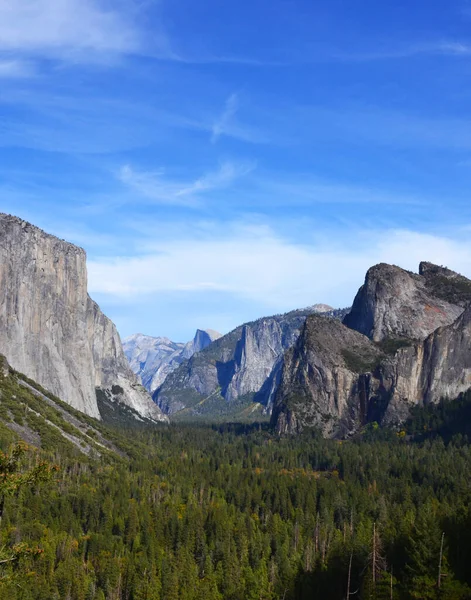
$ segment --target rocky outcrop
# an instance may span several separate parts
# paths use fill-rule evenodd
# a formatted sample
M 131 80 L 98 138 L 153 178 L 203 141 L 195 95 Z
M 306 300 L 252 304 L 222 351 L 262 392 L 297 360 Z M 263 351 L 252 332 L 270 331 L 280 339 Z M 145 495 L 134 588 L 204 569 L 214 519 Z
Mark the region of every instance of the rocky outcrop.
M 0 378 L 4 379 L 8 377 L 10 372 L 10 366 L 5 356 L 1 354 L 0 355 Z
M 173 342 L 166 337 L 153 337 L 140 334 L 135 334 L 123 340 L 123 349 L 133 371 L 140 379 L 145 388 L 151 393 L 161 386 L 169 374 L 173 371 L 186 359 L 190 358 L 195 352 L 199 352 L 222 335 L 212 330 L 202 330 L 198 329 L 193 340 L 185 344 Z
M 316 303 L 318 304 L 315 304 L 311 307 L 313 311 L 314 312 L 318 314 L 329 314 L 335 311 L 334 307 L 331 306 L 326 304 L 320 303 Z
M 419 273 L 423 278 L 428 292 L 434 296 L 453 304 L 464 308 L 471 304 L 471 281 L 465 277 L 445 267 L 432 264 L 428 262 L 421 262 L 419 266 Z
M 100 418 L 95 391 L 99 388 L 109 399 L 127 404 L 141 415 L 154 420 L 166 419 L 139 383 L 125 359 L 117 329 L 87 294 L 86 256 L 84 250 L 48 234 L 26 222 L 8 215 L 0 215 L 0 349 L 14 369 L 23 373 L 75 408 L 96 418 Z
M 277 393 L 272 419 L 279 433 L 296 433 L 307 427 L 317 427 L 326 436 L 343 436 L 353 431 L 367 419 L 367 403 L 362 384 L 365 378 L 359 374 L 373 372 L 384 356 L 383 352 L 365 336 L 346 327 L 336 320 L 313 315 L 308 317 L 298 342 L 285 356 L 281 380 Z
M 452 323 L 463 311 L 463 306 L 447 300 L 445 294 L 436 293 L 439 287 L 437 277 L 429 267 L 422 270 L 428 275 L 418 275 L 392 265 L 380 264 L 369 269 L 364 284 L 357 293 L 350 312 L 344 319 L 344 324 L 378 342 L 387 339 L 395 338 L 424 339 L 437 328 Z M 447 277 L 447 282 L 452 286 L 451 279 Z
M 439 402 L 442 398 L 453 399 L 471 388 L 471 330 L 470 281 L 448 269 L 421 262 L 419 276 L 388 265 L 379 265 L 369 270 L 364 287 L 358 293 L 350 315 L 344 319 L 349 328 L 332 320 L 309 317 L 297 344 L 285 357 L 281 380 L 277 392 L 272 421 L 280 433 L 295 433 L 306 427 L 317 427 L 327 436 L 341 437 L 352 434 L 365 424 L 374 421 L 397 426 L 406 419 L 412 406 Z M 353 325 L 361 331 L 350 329 Z

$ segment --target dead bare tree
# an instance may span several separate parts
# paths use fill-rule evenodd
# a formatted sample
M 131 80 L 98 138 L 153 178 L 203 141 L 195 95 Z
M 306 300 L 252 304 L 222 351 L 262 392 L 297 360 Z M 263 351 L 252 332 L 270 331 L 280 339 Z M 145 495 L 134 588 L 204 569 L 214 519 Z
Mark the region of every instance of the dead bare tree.
M 372 581 L 374 590 L 377 581 L 387 568 L 386 560 L 382 553 L 383 549 L 382 541 L 376 523 L 373 523 L 372 549 L 369 555 L 369 562 L 371 570 Z
M 439 590 L 441 588 L 442 570 L 443 549 L 444 541 L 444 537 L 445 533 L 443 531 L 441 539 L 440 551 L 438 569 L 438 575 L 437 586 Z
M 353 555 L 353 550 L 350 555 L 349 565 L 348 572 L 347 585 L 346 600 L 349 600 L 351 596 L 355 595 L 359 592 L 359 588 L 354 592 L 350 592 L 351 584 L 351 574 Z

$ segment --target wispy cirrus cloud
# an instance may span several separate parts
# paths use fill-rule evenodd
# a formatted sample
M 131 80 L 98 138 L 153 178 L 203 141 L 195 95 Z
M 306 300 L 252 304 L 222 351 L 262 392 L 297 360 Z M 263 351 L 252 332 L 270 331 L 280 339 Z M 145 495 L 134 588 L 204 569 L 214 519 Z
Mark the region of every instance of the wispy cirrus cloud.
M 471 55 L 471 44 L 466 42 L 449 40 L 441 40 L 430 42 L 416 42 L 400 44 L 383 45 L 370 50 L 347 52 L 334 52 L 331 56 L 335 59 L 345 61 L 363 62 L 396 59 L 401 59 L 431 55 L 434 56 L 465 57 Z
M 209 131 L 211 135 L 211 141 L 214 145 L 222 136 L 228 137 L 250 143 L 266 143 L 268 140 L 267 134 L 257 127 L 239 123 L 236 117 L 240 109 L 240 99 L 239 94 L 234 92 L 226 100 L 222 111 L 213 121 L 209 121 Z M 206 128 L 208 124 L 204 124 L 199 127 Z
M 282 143 L 281 131 L 286 142 L 295 143 L 340 139 L 345 143 L 364 144 L 372 144 L 388 147 L 396 147 L 461 151 L 469 151 L 471 147 L 471 120 L 467 115 L 443 114 L 435 114 L 432 108 L 427 107 L 419 112 L 415 110 L 386 108 L 369 104 L 367 110 L 363 104 L 327 108 L 316 105 L 292 107 L 290 115 L 286 117 L 280 110 L 273 118 L 271 128 L 276 130 Z
M 221 135 L 225 134 L 228 127 L 231 121 L 237 112 L 239 105 L 239 98 L 237 93 L 233 93 L 226 100 L 224 109 L 220 116 L 214 121 L 212 128 L 211 142 L 215 144 Z
M 466 56 L 471 54 L 471 45 L 467 43 L 457 42 L 451 42 L 443 42 L 436 47 L 437 52 L 442 52 L 440 53 L 458 56 Z
M 255 163 L 237 164 L 230 162 L 223 162 L 217 171 L 206 174 L 194 181 L 188 186 L 181 189 L 177 194 L 178 197 L 190 197 L 205 192 L 226 187 L 238 178 L 247 174 L 255 168 Z
M 247 193 L 247 200 L 255 205 L 285 206 L 288 204 L 292 206 L 321 205 L 358 205 L 373 204 L 386 206 L 401 205 L 430 205 L 434 199 L 409 192 L 383 189 L 374 186 L 362 185 L 351 183 L 338 183 L 314 177 L 310 174 L 300 173 L 288 176 L 277 173 L 266 173 L 258 176 L 254 176 L 251 188 Z
M 201 204 L 201 195 L 212 191 L 229 187 L 235 180 L 246 175 L 255 168 L 255 163 L 243 163 L 223 162 L 217 170 L 209 172 L 192 181 L 178 181 L 166 177 L 165 170 L 149 171 L 136 170 L 129 165 L 124 165 L 120 170 L 118 176 L 119 180 L 141 196 L 156 203 L 196 207 Z

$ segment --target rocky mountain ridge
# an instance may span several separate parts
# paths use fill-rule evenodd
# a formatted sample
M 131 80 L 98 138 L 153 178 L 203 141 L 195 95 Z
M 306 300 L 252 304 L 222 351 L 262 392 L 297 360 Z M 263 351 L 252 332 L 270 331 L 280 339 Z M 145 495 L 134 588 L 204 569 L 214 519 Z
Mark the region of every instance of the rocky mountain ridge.
M 154 400 L 166 414 L 187 418 L 216 418 L 223 415 L 241 418 L 255 418 L 271 412 L 275 392 L 279 382 L 284 352 L 295 343 L 307 316 L 317 312 L 316 306 L 305 309 L 292 311 L 283 315 L 262 318 L 253 322 L 244 324 L 210 344 L 207 348 L 195 354 L 171 373 L 153 395 Z M 323 305 L 322 313 L 340 318 L 344 315 L 344 311 L 337 311 Z
M 427 263 L 421 263 L 418 275 L 390 265 L 381 264 L 371 268 L 355 299 L 351 312 L 345 317 L 342 324 L 309 316 L 297 344 L 285 357 L 280 384 L 276 397 L 272 423 L 280 433 L 294 433 L 311 426 L 318 427 L 326 436 L 341 437 L 350 435 L 369 422 L 398 425 L 406 419 L 412 406 L 438 402 L 442 398 L 452 399 L 471 388 L 471 281 L 448 269 Z
M 97 402 L 97 390 L 111 402 L 126 404 L 143 417 L 158 421 L 166 419 L 134 375 L 124 355 L 116 327 L 101 311 L 97 304 L 87 294 L 86 254 L 84 250 L 57 238 L 14 216 L 0 213 L 0 350 L 14 369 L 23 373 L 75 408 L 99 420 L 100 414 Z

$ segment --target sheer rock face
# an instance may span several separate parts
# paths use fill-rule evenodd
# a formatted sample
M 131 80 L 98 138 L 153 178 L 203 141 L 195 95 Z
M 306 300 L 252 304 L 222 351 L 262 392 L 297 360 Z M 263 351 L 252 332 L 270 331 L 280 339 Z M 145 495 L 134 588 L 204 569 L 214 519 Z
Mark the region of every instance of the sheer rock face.
M 368 271 L 365 282 L 356 295 L 351 311 L 344 319 L 345 325 L 360 332 L 378 342 L 389 338 L 405 338 L 423 340 L 433 331 L 439 327 L 452 323 L 463 311 L 463 306 L 447 301 L 439 291 L 440 285 L 434 286 L 433 282 L 443 278 L 452 285 L 451 278 L 441 273 L 447 271 L 459 278 L 459 275 L 428 263 L 422 263 L 424 275 L 413 274 L 398 267 L 385 264 L 376 265 Z M 435 274 L 430 267 L 436 269 Z
M 443 398 L 453 399 L 471 388 L 471 282 L 450 270 L 427 263 L 420 263 L 420 275 L 414 275 L 387 265 L 379 265 L 369 270 L 364 286 L 358 294 L 350 315 L 343 321 L 360 328 L 360 333 L 332 320 L 319 321 L 319 317 L 309 317 L 297 345 L 286 354 L 279 388 L 276 397 L 272 421 L 280 433 L 294 433 L 310 426 L 316 426 L 327 436 L 347 436 L 366 423 L 374 421 L 397 426 L 406 419 L 412 406 L 438 402 Z M 427 317 L 430 306 L 434 308 L 431 313 L 437 317 Z M 362 334 L 366 330 L 372 341 Z
M 172 372 L 186 359 L 190 358 L 194 353 L 202 350 L 222 335 L 212 330 L 202 330 L 198 329 L 193 340 L 185 344 L 173 342 L 166 337 L 153 337 L 140 334 L 135 334 L 123 340 L 123 348 L 133 371 L 141 380 L 145 388 L 151 393 L 161 386 L 168 375 Z
M 278 358 L 283 354 L 284 350 L 292 345 L 296 341 L 300 329 L 292 327 L 283 328 L 282 324 L 270 319 L 261 321 L 256 327 L 244 326 L 242 330 L 241 338 L 236 347 L 234 355 L 234 362 L 232 375 L 225 387 L 224 396 L 228 402 L 240 396 L 259 391 L 270 376 Z
M 471 308 L 467 308 L 463 314 L 451 325 L 439 328 L 428 336 L 425 340 L 410 347 L 399 350 L 394 359 L 386 362 L 378 372 L 377 380 L 371 394 L 372 402 L 382 402 L 385 408 L 383 422 L 390 424 L 398 424 L 406 418 L 411 406 L 438 402 L 442 399 L 452 400 L 471 388 Z
M 241 326 L 228 334 L 218 339 L 200 352 L 195 353 L 188 361 L 184 361 L 175 371 L 168 376 L 164 383 L 154 394 L 154 399 L 165 413 L 172 414 L 187 408 L 189 399 L 194 403 L 217 397 L 223 401 L 230 402 L 242 397 L 254 396 L 254 400 L 265 405 L 270 412 L 276 386 L 281 370 L 283 354 L 297 339 L 306 317 L 312 310 L 294 311 L 285 315 L 264 318 Z
M 183 350 L 183 358 L 187 359 L 197 352 L 201 351 L 207 347 L 214 341 L 223 336 L 215 330 L 209 329 L 202 330 L 198 328 L 195 334 L 194 339 L 186 344 Z
M 317 427 L 327 436 L 343 436 L 354 430 L 366 420 L 368 411 L 364 390 L 364 380 L 359 375 L 359 370 L 372 371 L 383 357 L 382 351 L 364 335 L 349 329 L 336 320 L 328 319 L 313 315 L 307 318 L 303 331 L 297 343 L 285 356 L 280 386 L 278 388 L 272 421 L 280 433 L 296 433 L 307 427 Z
M 133 407 L 140 415 L 157 420 L 165 418 L 139 383 L 130 368 L 123 353 L 120 339 L 115 326 L 89 297 L 87 291 L 86 255 L 82 249 L 58 239 L 19 219 L 8 215 L 0 215 L 0 349 L 13 368 L 23 373 L 77 409 L 96 418 L 100 418 L 96 397 L 96 388 L 101 388 L 110 399 L 121 401 Z

